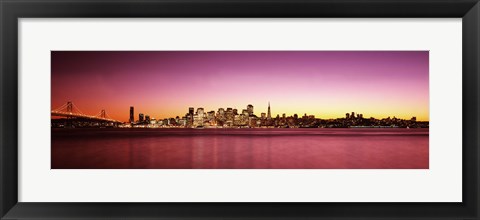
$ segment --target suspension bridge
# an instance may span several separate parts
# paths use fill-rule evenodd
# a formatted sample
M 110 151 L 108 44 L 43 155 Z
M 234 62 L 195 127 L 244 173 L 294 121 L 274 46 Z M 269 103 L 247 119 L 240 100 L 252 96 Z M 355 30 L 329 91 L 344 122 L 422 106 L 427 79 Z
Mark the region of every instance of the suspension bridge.
M 70 101 L 53 110 L 51 110 L 51 116 L 54 116 L 65 117 L 68 119 L 84 119 L 102 122 L 106 122 L 121 123 L 121 121 L 116 120 L 110 117 L 106 111 L 104 109 L 95 115 L 91 115 L 85 114 L 72 102 Z

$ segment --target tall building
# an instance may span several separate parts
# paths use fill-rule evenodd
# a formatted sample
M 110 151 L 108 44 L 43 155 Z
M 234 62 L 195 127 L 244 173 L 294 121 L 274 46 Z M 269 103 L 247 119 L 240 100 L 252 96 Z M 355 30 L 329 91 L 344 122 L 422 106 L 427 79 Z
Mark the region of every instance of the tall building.
M 225 123 L 228 125 L 226 126 L 230 126 L 233 125 L 234 117 L 233 109 L 231 108 L 227 108 L 225 115 Z
M 188 121 L 189 125 L 192 125 L 193 124 L 193 120 L 194 120 L 193 118 L 194 114 L 194 107 L 189 107 L 188 115 L 187 116 L 189 120 Z
M 134 107 L 132 106 L 130 106 L 130 113 L 129 122 L 132 123 L 134 122 Z
M 261 114 L 261 118 L 264 119 L 266 118 L 266 113 L 262 112 Z
M 225 112 L 224 108 L 219 108 L 217 114 L 217 118 L 216 116 L 217 123 L 219 126 L 223 126 L 224 123 L 226 119 Z
M 204 115 L 204 108 L 197 108 L 197 115 L 201 117 L 205 116 Z
M 269 101 L 268 106 L 267 119 L 271 119 L 271 112 L 270 103 Z
M 145 116 L 145 121 L 148 123 L 150 123 L 150 116 L 148 115 Z
M 139 122 L 143 122 L 144 120 L 144 115 L 145 114 L 141 113 L 139 115 Z
M 249 104 L 247 107 L 248 114 L 250 115 L 250 116 L 254 114 L 254 110 L 253 105 Z
M 205 115 L 204 112 L 204 108 L 197 108 L 197 111 L 195 115 L 194 116 L 193 125 L 194 129 L 196 127 L 203 127 L 204 125 L 204 119 Z

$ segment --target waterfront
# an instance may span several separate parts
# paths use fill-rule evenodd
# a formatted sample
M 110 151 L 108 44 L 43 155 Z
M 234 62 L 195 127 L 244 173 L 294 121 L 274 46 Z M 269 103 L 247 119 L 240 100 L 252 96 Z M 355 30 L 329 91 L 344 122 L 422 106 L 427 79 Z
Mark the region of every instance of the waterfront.
M 429 169 L 429 129 L 402 129 L 396 128 L 374 129 L 370 128 L 360 129 L 329 129 L 325 128 L 307 129 L 144 129 L 87 128 L 83 129 L 52 129 L 52 169 L 192 169 L 315 169 Z

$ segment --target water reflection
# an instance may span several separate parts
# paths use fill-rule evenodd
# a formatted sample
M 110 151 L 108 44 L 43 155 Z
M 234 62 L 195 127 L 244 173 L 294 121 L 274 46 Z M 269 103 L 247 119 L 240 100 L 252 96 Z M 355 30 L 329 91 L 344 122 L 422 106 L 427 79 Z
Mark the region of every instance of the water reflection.
M 266 169 L 270 168 L 281 169 L 318 169 L 395 168 L 428 169 L 429 157 L 429 136 L 428 129 L 210 129 L 199 130 L 189 129 L 52 129 L 52 169 L 85 168 L 120 169 L 191 169 L 211 169 L 215 168 L 226 169 L 249 169 L 253 168 Z

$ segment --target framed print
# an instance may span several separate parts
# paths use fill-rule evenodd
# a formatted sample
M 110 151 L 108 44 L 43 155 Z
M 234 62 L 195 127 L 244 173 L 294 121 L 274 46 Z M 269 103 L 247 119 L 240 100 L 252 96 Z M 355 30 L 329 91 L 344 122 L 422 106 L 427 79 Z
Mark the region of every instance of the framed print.
M 230 1 L 101 1 L 2 1 L 1 180 L 1 219 L 40 218 L 44 219 L 113 218 L 139 219 L 226 218 L 266 219 L 279 218 L 346 219 L 369 218 L 402 219 L 478 219 L 478 44 L 479 6 L 477 1 L 305 1 L 240 2 Z
M 51 169 L 282 169 L 429 169 L 429 114 L 428 51 L 51 51 L 51 103 L 52 108 L 51 153 Z M 102 110 L 96 115 L 88 115 L 84 110 L 98 105 L 117 106 L 117 109 Z M 367 111 L 374 115 L 366 116 L 362 113 L 342 113 L 353 108 Z M 240 104 L 241 99 L 248 101 L 243 108 L 228 107 Z M 314 115 L 311 111 L 322 112 L 323 117 Z M 349 102 L 348 106 L 332 107 Z M 76 90 L 88 88 L 77 95 Z M 294 107 L 290 106 L 293 101 L 299 103 Z M 391 109 L 382 107 L 388 102 Z M 306 112 L 301 114 L 294 110 Z

